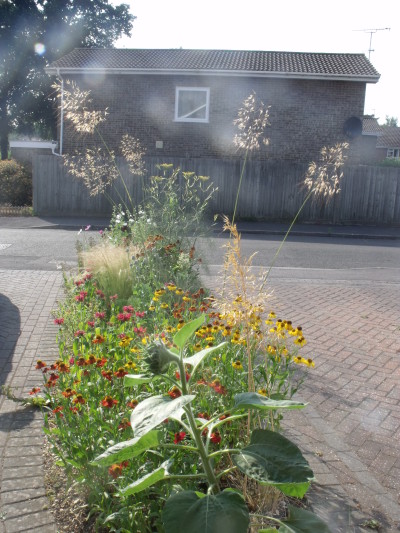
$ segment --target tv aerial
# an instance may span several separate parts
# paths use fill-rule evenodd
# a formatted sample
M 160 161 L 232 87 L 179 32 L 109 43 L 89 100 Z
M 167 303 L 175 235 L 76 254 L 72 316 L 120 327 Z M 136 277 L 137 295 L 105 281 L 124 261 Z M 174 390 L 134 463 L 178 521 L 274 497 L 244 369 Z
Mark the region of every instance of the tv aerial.
M 378 31 L 382 31 L 389 30 L 389 32 L 391 28 L 387 27 L 385 28 L 376 28 L 370 29 L 352 30 L 355 31 L 361 31 L 365 33 L 369 33 L 370 35 L 370 39 L 368 53 L 368 59 L 370 59 L 371 52 L 373 52 L 376 50 L 372 49 L 372 40 L 373 34 L 377 33 Z

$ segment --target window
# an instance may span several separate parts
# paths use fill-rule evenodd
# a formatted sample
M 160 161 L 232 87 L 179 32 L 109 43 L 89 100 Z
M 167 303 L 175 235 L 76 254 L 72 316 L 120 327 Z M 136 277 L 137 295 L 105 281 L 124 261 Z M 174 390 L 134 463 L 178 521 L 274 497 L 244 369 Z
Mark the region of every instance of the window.
M 400 155 L 400 149 L 396 148 L 392 148 L 387 150 L 387 158 L 392 158 L 399 159 Z
M 209 95 L 210 91 L 209 88 L 185 87 L 176 87 L 175 106 L 175 121 L 190 122 L 209 122 Z

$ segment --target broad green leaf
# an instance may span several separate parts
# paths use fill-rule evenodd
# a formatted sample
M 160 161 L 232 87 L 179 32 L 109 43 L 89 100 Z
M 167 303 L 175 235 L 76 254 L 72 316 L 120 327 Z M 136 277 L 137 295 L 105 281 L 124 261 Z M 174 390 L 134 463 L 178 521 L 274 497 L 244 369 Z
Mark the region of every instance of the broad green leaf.
M 135 437 L 139 437 L 145 434 L 171 416 L 176 414 L 183 406 L 191 402 L 196 397 L 193 395 L 185 395 L 172 400 L 167 396 L 160 395 L 148 398 L 138 404 L 136 408 L 132 412 L 130 421 Z
M 174 335 L 173 339 L 173 343 L 180 349 L 182 349 L 187 341 L 204 322 L 205 320 L 205 316 L 203 313 L 202 315 L 190 322 L 186 324 Z
M 72 348 L 75 356 L 78 356 L 79 352 L 79 339 L 77 338 L 75 338 L 73 342 Z
M 159 431 L 151 431 L 141 437 L 134 438 L 124 442 L 119 443 L 109 448 L 103 453 L 95 458 L 93 462 L 104 466 L 108 466 L 115 463 L 119 463 L 133 458 L 139 455 L 149 449 L 157 447 L 161 443 L 162 433 Z
M 311 512 L 303 509 L 288 505 L 289 515 L 287 519 L 281 521 L 280 524 L 279 533 L 308 533 L 312 532 L 325 533 L 331 533 L 331 531 L 325 523 L 317 516 Z M 265 530 L 263 530 L 258 533 L 261 533 Z
M 161 466 L 152 472 L 146 475 L 127 486 L 119 492 L 124 495 L 129 495 L 137 493 L 142 491 L 153 485 L 159 481 L 167 477 L 168 468 L 169 461 L 165 461 Z
M 190 357 L 186 358 L 183 359 L 183 364 L 187 364 L 192 366 L 191 373 L 193 375 L 197 367 L 202 361 L 206 356 L 215 351 L 218 350 L 227 343 L 223 342 L 218 345 L 214 347 L 206 348 L 200 351 L 194 355 Z
M 162 515 L 165 533 L 187 532 L 194 533 L 247 533 L 250 520 L 247 507 L 242 497 L 237 493 L 230 491 L 224 491 L 216 495 L 206 495 L 200 499 L 194 491 L 182 491 L 170 497 L 166 503 Z
M 147 383 L 148 383 L 158 377 L 156 376 L 151 376 L 143 374 L 128 374 L 124 376 L 124 387 L 132 387 L 140 384 Z
M 307 404 L 289 400 L 276 400 L 270 399 L 260 394 L 253 392 L 248 392 L 235 395 L 234 399 L 235 401 L 234 409 L 252 409 L 265 410 L 288 409 L 303 409 Z
M 302 498 L 308 489 L 310 482 L 313 478 L 313 473 L 298 447 L 282 435 L 276 432 L 258 429 L 252 433 L 250 445 L 246 447 L 238 454 L 233 456 L 232 460 L 241 471 L 261 484 L 274 486 L 287 495 Z

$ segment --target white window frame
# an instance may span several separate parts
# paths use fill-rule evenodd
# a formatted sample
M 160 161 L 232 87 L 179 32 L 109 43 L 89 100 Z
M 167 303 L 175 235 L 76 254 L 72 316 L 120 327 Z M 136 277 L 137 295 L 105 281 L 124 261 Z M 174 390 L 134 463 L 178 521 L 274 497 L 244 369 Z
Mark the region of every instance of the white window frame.
M 175 109 L 174 122 L 186 122 L 209 123 L 209 113 L 210 93 L 210 89 L 203 87 L 189 87 L 177 86 L 175 94 Z M 178 116 L 179 103 L 179 99 L 180 93 L 186 91 L 197 91 L 202 92 L 206 94 L 205 111 L 205 118 L 191 118 L 187 116 Z M 197 110 L 193 110 L 192 113 L 202 108 L 198 108 Z
M 387 158 L 399 159 L 400 157 L 400 149 L 398 148 L 389 148 L 391 149 L 387 149 Z

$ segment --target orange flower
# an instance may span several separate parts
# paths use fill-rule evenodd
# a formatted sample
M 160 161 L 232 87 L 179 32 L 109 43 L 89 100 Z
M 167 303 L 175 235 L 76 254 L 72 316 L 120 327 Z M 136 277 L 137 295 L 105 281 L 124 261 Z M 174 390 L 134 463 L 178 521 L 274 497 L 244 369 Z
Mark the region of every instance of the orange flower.
M 86 401 L 83 397 L 82 394 L 77 394 L 73 401 L 74 404 L 82 404 L 82 405 L 86 403 Z
M 168 390 L 168 395 L 173 399 L 180 397 L 181 395 L 182 394 L 180 389 L 176 386 L 174 386 L 169 392 Z
M 47 366 L 43 361 L 39 359 L 38 361 L 37 359 L 37 363 L 35 367 L 37 369 L 41 369 Z
M 101 402 L 102 406 L 108 408 L 112 408 L 113 406 L 118 404 L 118 401 L 112 398 L 111 396 L 107 395 Z

